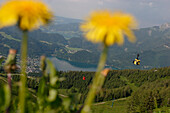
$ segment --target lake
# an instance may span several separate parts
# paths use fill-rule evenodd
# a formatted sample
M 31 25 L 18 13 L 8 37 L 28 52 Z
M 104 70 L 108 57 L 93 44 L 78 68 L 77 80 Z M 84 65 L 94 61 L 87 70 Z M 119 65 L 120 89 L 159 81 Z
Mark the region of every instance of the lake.
M 49 57 L 49 58 L 53 63 L 57 69 L 57 70 L 62 71 L 96 71 L 97 65 L 90 64 L 84 63 L 75 62 L 66 60 L 64 59 L 53 57 Z M 116 68 L 110 67 L 106 66 L 108 67 L 104 67 L 107 68 L 111 68 L 115 70 L 118 70 Z

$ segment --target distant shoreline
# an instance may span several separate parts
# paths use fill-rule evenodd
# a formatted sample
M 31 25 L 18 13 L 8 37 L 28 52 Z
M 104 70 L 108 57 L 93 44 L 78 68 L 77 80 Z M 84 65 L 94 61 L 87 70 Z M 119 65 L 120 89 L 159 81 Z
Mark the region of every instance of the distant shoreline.
M 83 63 L 71 61 L 64 59 L 56 57 L 49 57 L 49 58 L 54 64 L 56 68 L 60 71 L 94 71 L 95 73 L 97 66 L 98 65 L 93 64 Z M 119 70 L 119 69 L 109 66 L 105 66 L 105 68 L 110 68 L 114 70 Z

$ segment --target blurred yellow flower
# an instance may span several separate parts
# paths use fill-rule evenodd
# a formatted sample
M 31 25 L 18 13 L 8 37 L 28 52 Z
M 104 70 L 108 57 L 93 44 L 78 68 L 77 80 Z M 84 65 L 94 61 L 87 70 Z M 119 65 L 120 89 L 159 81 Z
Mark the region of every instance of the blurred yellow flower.
M 48 23 L 52 17 L 52 13 L 49 10 L 45 4 L 40 1 L 36 0 L 7 0 L 0 8 L 0 28 L 13 25 L 18 24 L 19 28 L 23 30 L 30 30 L 38 28 L 40 25 L 44 25 Z
M 108 46 L 110 46 L 114 44 L 115 43 L 119 44 L 117 45 L 122 45 L 124 42 L 123 34 L 125 34 L 130 42 L 135 42 L 136 40 L 136 39 L 133 33 L 132 29 L 135 28 L 136 28 L 137 24 L 134 18 L 134 17 L 129 14 L 126 14 L 121 12 L 117 12 L 113 13 L 109 11 L 105 10 L 106 11 L 97 11 L 92 13 L 81 26 L 80 25 L 81 30 L 85 32 L 85 36 L 87 39 L 88 40 L 94 43 L 98 43 L 100 42 L 104 43 Z

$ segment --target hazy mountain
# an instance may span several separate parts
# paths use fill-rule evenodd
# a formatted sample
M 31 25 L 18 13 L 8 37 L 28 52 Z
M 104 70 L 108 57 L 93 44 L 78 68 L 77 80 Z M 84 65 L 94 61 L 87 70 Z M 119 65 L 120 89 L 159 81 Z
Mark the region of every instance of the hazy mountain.
M 56 24 L 64 24 L 75 23 L 79 23 L 83 21 L 80 19 L 76 19 L 63 17 L 59 16 L 55 16 L 53 20 L 53 23 Z
M 102 49 L 100 45 L 93 44 L 85 39 L 79 29 L 79 22 L 82 20 L 74 20 L 76 21 L 71 20 L 67 22 L 67 18 L 61 18 L 64 24 L 58 24 L 57 22 L 51 26 L 47 28 L 50 32 L 44 32 L 45 28 L 33 31 L 34 32 L 29 33 L 29 54 L 34 56 L 35 55 L 40 55 L 45 54 L 49 56 L 55 56 L 66 59 L 72 61 L 83 62 L 88 63 L 97 64 Z M 162 67 L 170 65 L 170 24 L 162 24 L 164 25 L 138 29 L 134 31 L 137 38 L 137 42 L 133 44 L 128 42 L 126 37 L 125 40 L 125 44 L 120 47 L 116 45 L 109 48 L 109 53 L 108 57 L 107 64 L 114 67 L 122 69 L 127 68 L 133 68 L 146 69 L 156 67 Z M 5 28 L 0 30 L 0 54 L 7 54 L 8 48 L 16 48 L 19 52 L 20 48 L 21 36 L 22 36 L 21 32 L 14 27 Z M 137 53 L 140 53 L 141 65 L 139 66 L 135 66 L 131 63 L 136 57 Z M 51 30 L 55 30 L 58 32 L 51 32 Z M 71 22 L 78 22 L 76 23 L 69 23 Z M 67 37 L 64 35 L 68 35 Z
M 43 27 L 39 28 L 44 32 L 49 33 L 57 33 L 61 34 L 66 38 L 71 38 L 76 36 L 80 36 L 81 34 L 80 29 L 79 31 L 79 26 L 82 21 L 83 20 L 77 19 L 68 18 L 56 16 L 53 20 L 53 21 L 50 25 L 46 27 Z
M 55 50 L 59 50 L 59 49 L 64 47 L 65 44 L 67 44 L 67 42 L 63 36 L 59 34 L 55 33 L 54 35 L 54 33 L 48 34 L 50 33 L 45 33 L 40 30 L 36 30 L 34 31 L 29 33 L 28 44 L 28 53 L 30 56 L 41 55 L 46 54 L 44 55 L 49 55 L 49 56 L 54 53 Z M 17 50 L 19 54 L 20 50 L 20 48 L 22 36 L 22 32 L 16 27 L 10 27 L 6 28 L 0 29 L 0 53 L 3 54 L 7 54 L 9 48 L 13 48 Z

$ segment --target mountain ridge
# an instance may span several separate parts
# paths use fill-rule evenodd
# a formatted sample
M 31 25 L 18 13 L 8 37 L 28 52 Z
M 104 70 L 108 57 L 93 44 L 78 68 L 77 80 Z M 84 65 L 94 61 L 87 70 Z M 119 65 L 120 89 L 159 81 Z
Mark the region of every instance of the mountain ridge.
M 160 67 L 169 66 L 170 62 L 170 59 L 168 59 L 170 56 L 170 24 L 167 23 L 160 26 L 156 26 L 145 28 L 138 29 L 134 30 L 135 34 L 137 38 L 137 42 L 133 44 L 127 41 L 127 38 L 125 38 L 125 42 L 123 46 L 119 47 L 118 45 L 114 45 L 109 48 L 109 52 L 107 61 L 107 65 L 109 65 L 121 69 L 137 68 L 142 69 L 147 69 L 155 67 Z M 100 44 L 94 44 L 88 41 L 83 37 L 82 32 L 78 29 L 79 23 L 70 23 L 62 25 L 65 26 L 60 29 L 75 35 L 69 35 L 69 38 L 61 34 L 53 32 L 44 32 L 41 28 L 37 30 L 33 31 L 29 33 L 29 54 L 33 55 L 37 55 L 39 56 L 43 54 L 43 53 L 48 56 L 54 56 L 68 60 L 73 61 L 77 61 L 79 58 L 78 62 L 86 63 L 97 64 L 102 49 Z M 8 48 L 14 48 L 20 51 L 20 42 L 16 42 L 21 40 L 23 34 L 15 27 L 11 27 L 0 29 L 0 49 L 1 47 L 0 53 L 8 54 Z M 140 66 L 135 66 L 131 63 L 136 57 L 137 52 L 140 54 L 141 64 Z M 80 33 L 77 35 L 73 33 Z M 84 57 L 86 55 L 89 57 Z

